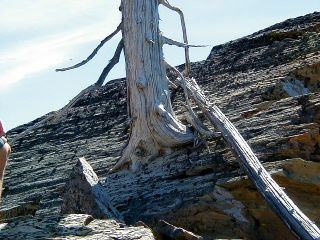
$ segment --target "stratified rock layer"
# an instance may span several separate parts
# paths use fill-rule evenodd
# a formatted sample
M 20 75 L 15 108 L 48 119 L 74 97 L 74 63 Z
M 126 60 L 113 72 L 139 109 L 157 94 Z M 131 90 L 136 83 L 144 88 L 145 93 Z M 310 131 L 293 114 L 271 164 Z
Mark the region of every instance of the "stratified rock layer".
M 153 159 L 137 173 L 125 171 L 108 175 L 108 170 L 118 159 L 128 137 L 129 127 L 126 115 L 126 96 L 125 79 L 110 81 L 104 88 L 90 92 L 65 114 L 60 122 L 48 122 L 14 143 L 13 152 L 6 176 L 4 198 L 2 210 L 6 210 L 6 216 L 15 216 L 14 211 L 9 211 L 30 202 L 39 202 L 35 215 L 40 216 L 58 213 L 62 202 L 61 196 L 67 179 L 78 158 L 84 155 L 104 184 L 105 188 L 111 202 L 124 217 L 127 224 L 142 220 L 151 225 L 156 225 L 160 219 L 193 232 L 206 238 L 294 239 L 282 222 L 271 211 L 239 167 L 235 158 L 222 140 L 208 142 L 208 148 L 201 146 L 188 146 L 184 149 L 180 149 L 171 155 Z M 293 200 L 316 224 L 320 227 L 320 186 L 319 182 L 320 142 L 319 128 L 320 120 L 320 26 L 320 13 L 314 13 L 306 16 L 288 20 L 246 37 L 213 48 L 207 60 L 192 64 L 192 75 L 206 92 L 210 100 L 216 103 L 235 125 L 270 172 Z M 183 101 L 181 90 L 172 90 L 172 97 L 177 115 L 183 120 L 184 112 L 179 101 Z M 24 130 L 42 119 L 38 119 L 32 122 L 9 131 L 9 135 L 12 139 Z

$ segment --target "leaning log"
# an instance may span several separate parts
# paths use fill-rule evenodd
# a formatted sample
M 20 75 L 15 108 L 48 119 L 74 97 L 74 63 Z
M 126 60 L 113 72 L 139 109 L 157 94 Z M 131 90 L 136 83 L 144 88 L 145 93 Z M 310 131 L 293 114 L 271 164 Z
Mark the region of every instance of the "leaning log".
M 245 169 L 248 175 L 269 205 L 275 212 L 282 219 L 292 232 L 302 239 L 320 239 L 320 230 L 293 202 L 285 193 L 282 189 L 272 178 L 260 162 L 253 152 L 250 147 L 235 127 L 221 111 L 217 106 L 210 106 L 206 114 L 215 127 L 221 132 L 223 137 L 232 149 L 237 155 L 242 167 Z
M 240 165 L 244 168 L 246 172 L 266 201 L 273 210 L 283 221 L 294 234 L 301 239 L 320 239 L 320 230 L 294 203 L 286 194 L 282 189 L 272 178 L 260 162 L 250 147 L 233 124 L 227 118 L 216 105 L 209 103 L 206 99 L 204 94 L 194 79 L 180 78 L 180 83 L 186 87 L 190 95 L 202 110 L 208 119 L 214 126 L 216 130 L 221 132 L 222 136 L 236 155 L 240 161 Z

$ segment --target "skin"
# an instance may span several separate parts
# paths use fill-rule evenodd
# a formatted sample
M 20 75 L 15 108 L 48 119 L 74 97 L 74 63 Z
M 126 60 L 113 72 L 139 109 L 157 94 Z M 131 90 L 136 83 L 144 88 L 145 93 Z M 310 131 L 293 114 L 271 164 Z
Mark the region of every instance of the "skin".
M 5 169 L 9 156 L 10 152 L 11 154 L 11 149 L 9 144 L 7 142 L 0 150 L 0 198 L 1 200 L 2 190 L 3 182 Z

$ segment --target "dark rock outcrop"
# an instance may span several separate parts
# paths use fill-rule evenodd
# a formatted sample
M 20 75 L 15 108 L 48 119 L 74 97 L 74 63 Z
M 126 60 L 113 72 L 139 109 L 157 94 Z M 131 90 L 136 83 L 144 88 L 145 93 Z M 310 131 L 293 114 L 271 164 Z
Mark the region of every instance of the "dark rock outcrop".
M 61 207 L 61 214 L 74 213 L 84 213 L 92 215 L 95 218 L 106 218 L 110 219 L 123 220 L 120 214 L 110 203 L 109 198 L 106 194 L 103 187 L 99 181 L 98 177 L 95 173 L 92 168 L 87 162 L 84 158 L 80 158 L 77 163 L 73 169 L 67 182 L 65 186 L 65 191 L 63 194 L 63 203 Z
M 225 238 L 271 239 L 270 233 L 278 232 L 272 239 L 295 239 L 282 222 L 271 211 L 239 167 L 236 159 L 223 141 L 217 140 L 208 142 L 208 148 L 200 146 L 188 146 L 168 156 L 164 156 L 151 160 L 140 172 L 132 173 L 125 171 L 108 175 L 108 169 L 115 164 L 128 137 L 129 127 L 126 115 L 126 100 L 125 79 L 110 81 L 103 88 L 88 93 L 71 109 L 65 114 L 59 123 L 49 122 L 15 142 L 5 181 L 5 190 L 2 211 L 33 201 L 38 202 L 36 217 L 59 213 L 66 180 L 79 157 L 85 156 L 101 180 L 112 205 L 123 215 L 126 223 L 134 223 L 141 220 L 153 226 L 161 219 L 200 235 L 206 239 Z M 320 142 L 319 128 L 320 122 L 320 25 L 320 13 L 315 13 L 289 20 L 246 37 L 213 48 L 207 60 L 192 64 L 192 75 L 206 92 L 211 102 L 215 102 L 236 126 L 265 166 L 293 200 L 319 227 L 320 223 L 320 186 L 319 182 Z M 184 112 L 179 103 L 183 100 L 181 90 L 172 90 L 172 97 L 177 115 L 183 119 Z M 9 136 L 12 138 L 41 119 L 32 122 L 9 131 Z

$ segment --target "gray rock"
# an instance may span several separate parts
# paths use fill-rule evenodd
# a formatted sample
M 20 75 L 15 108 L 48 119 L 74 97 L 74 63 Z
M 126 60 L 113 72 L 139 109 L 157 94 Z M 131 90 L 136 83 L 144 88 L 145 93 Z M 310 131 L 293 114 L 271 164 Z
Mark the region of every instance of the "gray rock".
M 143 227 L 137 227 L 127 226 L 114 220 L 98 220 L 89 215 L 79 214 L 64 215 L 66 216 L 55 215 L 44 217 L 22 217 L 10 220 L 11 221 L 0 224 L 0 239 L 24 240 L 27 239 L 67 239 L 106 240 L 112 240 L 116 239 L 121 240 L 134 240 L 138 239 L 145 240 L 154 240 L 155 238 L 150 229 Z
M 65 191 L 63 195 L 63 202 L 61 208 L 61 214 L 74 213 L 83 213 L 91 215 L 95 218 L 111 218 L 119 220 L 122 220 L 122 216 L 120 214 L 111 204 L 109 198 L 105 192 L 102 186 L 99 181 L 98 177 L 95 173 L 92 168 L 89 164 L 84 158 L 80 158 L 77 163 L 74 167 L 68 180 L 65 187 Z

